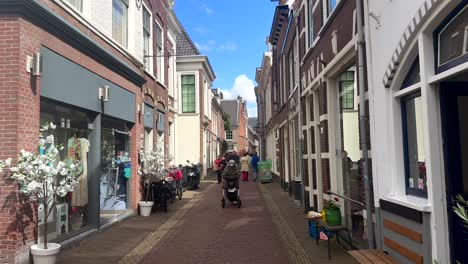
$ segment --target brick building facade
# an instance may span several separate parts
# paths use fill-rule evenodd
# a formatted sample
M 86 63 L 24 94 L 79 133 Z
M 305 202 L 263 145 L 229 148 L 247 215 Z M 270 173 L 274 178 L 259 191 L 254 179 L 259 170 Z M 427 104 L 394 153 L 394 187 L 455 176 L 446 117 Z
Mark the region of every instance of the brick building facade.
M 332 192 L 364 203 L 364 187 L 362 173 L 362 158 L 358 110 L 362 106 L 359 102 L 357 71 L 355 66 L 357 61 L 356 22 L 355 0 L 332 1 L 326 0 L 295 1 L 280 1 L 275 11 L 269 41 L 272 46 L 272 67 L 271 91 L 268 96 L 264 95 L 265 104 L 271 104 L 271 117 L 265 117 L 264 134 L 268 158 L 279 164 L 273 166 L 281 179 L 283 188 L 296 200 L 301 202 L 306 209 L 312 208 L 321 211 L 327 201 L 335 197 Z M 364 208 L 340 199 L 344 223 L 355 231 L 354 240 L 365 242 L 366 237 L 365 230 Z
M 247 105 L 245 101 L 243 101 L 242 97 L 238 96 L 237 100 L 221 100 L 221 107 L 224 113 L 228 115 L 230 120 L 230 130 L 226 132 L 226 139 L 229 145 L 229 149 L 241 153 L 248 151 L 249 145 L 247 130 L 248 124 L 248 118 Z
M 87 178 L 88 188 L 83 201 L 75 201 L 71 193 L 60 205 L 64 210 L 64 218 L 57 209 L 48 220 L 51 240 L 59 242 L 84 232 L 93 233 L 112 220 L 135 213 L 141 194 L 138 174 L 138 149 L 145 147 L 145 130 L 158 130 L 158 121 L 160 134 L 168 142 L 168 121 L 172 114 L 167 113 L 169 80 L 166 65 L 174 43 L 170 43 L 167 33 L 168 15 L 172 8 L 168 1 L 143 1 L 143 5 L 130 1 L 117 3 L 128 10 L 128 31 L 123 30 L 123 25 L 115 25 L 113 32 L 108 26 L 112 27 L 112 6 L 94 0 L 93 5 L 75 6 L 70 2 L 63 0 L 46 1 L 38 0 L 30 1 L 0 1 L 0 90 L 3 95 L 0 104 L 4 118 L 0 119 L 1 143 L 0 159 L 17 156 L 20 149 L 35 151 L 40 122 L 54 122 L 58 127 L 54 134 L 56 143 L 76 142 L 75 138 L 86 140 L 91 145 L 88 154 L 82 157 L 88 164 Z M 0 263 L 23 263 L 28 261 L 29 246 L 34 243 L 39 232 L 32 223 L 37 208 L 22 199 L 15 184 L 3 173 L 0 178 L 0 205 L 10 210 L 2 210 L 0 229 Z M 129 163 L 131 170 L 124 175 L 123 171 L 112 168 L 104 172 L 104 163 L 100 161 L 106 153 L 119 158 L 123 164 Z M 39 75 L 33 74 L 26 66 L 37 53 L 42 65 Z M 140 42 L 134 40 L 143 38 L 144 29 L 149 33 L 148 45 L 159 54 L 147 52 Z M 147 25 L 142 25 L 145 10 L 150 17 Z M 144 54 L 151 56 L 144 72 Z M 109 97 L 98 97 L 100 89 Z M 102 197 L 102 188 L 106 188 L 108 196 Z M 110 189 L 111 179 L 116 187 Z M 114 201 L 115 206 L 108 205 L 110 200 Z M 153 136 L 154 142 L 158 142 L 158 136 Z M 109 147 L 111 151 L 105 153 L 105 147 Z

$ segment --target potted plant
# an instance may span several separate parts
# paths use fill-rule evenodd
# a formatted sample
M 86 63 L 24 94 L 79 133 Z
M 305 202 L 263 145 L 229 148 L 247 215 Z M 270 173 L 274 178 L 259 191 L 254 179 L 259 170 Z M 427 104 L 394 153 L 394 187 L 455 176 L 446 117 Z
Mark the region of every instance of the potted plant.
M 327 201 L 324 207 L 325 213 L 325 218 L 328 225 L 333 226 L 341 225 L 341 214 L 340 207 L 338 203 L 339 199 L 335 197 L 333 200 L 331 200 Z
M 169 156 L 164 155 L 161 147 L 158 147 L 155 151 L 141 150 L 140 153 L 141 169 L 140 167 L 139 173 L 143 179 L 143 184 L 148 186 L 146 193 L 144 201 L 139 201 L 140 211 L 140 215 L 145 216 L 150 216 L 151 212 L 154 202 L 148 201 L 149 197 L 150 190 L 149 188 L 152 182 L 163 179 L 166 175 L 165 164 L 171 161 L 173 159 Z
M 47 131 L 55 128 L 53 122 L 42 126 L 38 145 L 39 149 L 38 153 L 21 150 L 16 161 L 16 165 L 12 166 L 12 158 L 0 163 L 0 169 L 8 166 L 12 174 L 10 177 L 16 181 L 21 192 L 25 198 L 35 203 L 42 208 L 41 219 L 36 218 L 36 227 L 42 219 L 43 227 L 42 242 L 31 246 L 31 253 L 36 264 L 44 264 L 55 263 L 57 255 L 60 249 L 60 244 L 50 243 L 48 241 L 47 219 L 53 211 L 59 199 L 65 197 L 68 193 L 73 192 L 75 186 L 78 182 L 78 176 L 82 173 L 80 163 L 72 160 L 64 161 L 59 161 L 59 148 L 54 145 L 54 140 L 53 136 L 43 137 L 43 133 Z

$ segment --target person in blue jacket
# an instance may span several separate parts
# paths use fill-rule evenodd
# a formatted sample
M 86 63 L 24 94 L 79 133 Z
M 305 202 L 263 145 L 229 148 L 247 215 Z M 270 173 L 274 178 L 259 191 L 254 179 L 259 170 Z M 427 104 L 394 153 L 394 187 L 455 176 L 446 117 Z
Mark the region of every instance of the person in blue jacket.
M 258 175 L 258 163 L 260 160 L 257 154 L 257 152 L 254 152 L 252 157 L 251 159 L 251 163 L 254 179 L 253 177 L 253 181 L 257 181 Z

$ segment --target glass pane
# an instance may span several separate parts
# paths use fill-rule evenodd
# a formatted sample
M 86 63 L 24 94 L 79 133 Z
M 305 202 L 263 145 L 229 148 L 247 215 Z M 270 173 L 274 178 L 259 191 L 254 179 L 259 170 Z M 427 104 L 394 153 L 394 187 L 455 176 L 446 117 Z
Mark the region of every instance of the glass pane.
M 440 57 L 439 61 L 439 65 L 441 65 L 459 57 L 464 54 L 464 43 L 466 27 L 468 26 L 468 7 L 460 14 L 440 33 L 439 38 L 440 43 L 439 48 Z
M 151 18 L 150 20 L 151 15 L 150 14 L 145 7 L 144 9 L 143 7 L 143 27 L 146 33 L 150 34 L 150 26 Z
M 308 18 L 309 36 L 309 46 L 311 46 L 314 40 L 313 27 L 313 2 L 312 0 L 308 0 Z
M 420 82 L 420 71 L 419 56 L 417 56 L 411 67 L 406 76 L 403 82 L 401 89 L 403 89 L 412 85 Z
M 333 10 L 336 8 L 337 2 L 340 0 L 329 0 L 329 11 L 330 13 L 334 11 Z
M 126 47 L 127 43 L 127 6 L 120 0 L 113 0 L 113 5 L 112 22 L 113 20 L 112 29 L 112 35 L 115 40 L 121 44 Z
M 81 12 L 83 11 L 83 7 L 82 4 L 83 4 L 82 0 L 65 0 L 68 2 L 72 5 L 78 10 Z
M 406 165 L 407 185 L 409 189 L 418 190 L 418 193 L 426 194 L 426 161 L 424 145 L 424 135 L 423 131 L 421 99 L 420 94 L 412 95 L 403 99 L 403 110 L 405 126 L 404 135 L 406 142 L 406 154 L 405 152 Z
M 88 179 L 92 177 L 88 171 L 88 157 L 90 146 L 88 124 L 89 121 L 86 113 L 74 110 L 70 108 L 46 101 L 41 101 L 40 124 L 52 122 L 57 125 L 55 130 L 45 131 L 44 136 L 52 136 L 46 145 L 46 148 L 53 145 L 64 147 L 59 152 L 58 159 L 62 161 L 71 160 L 78 160 L 82 162 L 83 173 L 78 177 L 79 181 L 75 187 L 74 192 L 68 193 L 64 198 L 59 198 L 47 221 L 49 239 L 55 241 L 59 241 L 67 238 L 81 231 L 90 224 L 90 218 L 88 212 L 89 191 L 88 186 Z M 44 214 L 43 206 L 39 206 L 38 211 L 40 215 Z M 39 232 L 42 232 L 42 226 L 45 222 L 39 221 Z

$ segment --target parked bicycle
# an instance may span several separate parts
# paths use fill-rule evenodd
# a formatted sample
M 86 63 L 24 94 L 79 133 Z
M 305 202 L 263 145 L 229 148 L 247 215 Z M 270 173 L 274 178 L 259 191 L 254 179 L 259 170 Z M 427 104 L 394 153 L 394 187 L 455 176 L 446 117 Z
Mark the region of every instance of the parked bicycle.
M 168 174 L 165 180 L 167 181 L 173 194 L 173 198 L 175 201 L 176 195 L 181 201 L 183 193 L 182 178 L 182 173 L 179 167 L 170 167 L 171 168 L 165 170 Z

